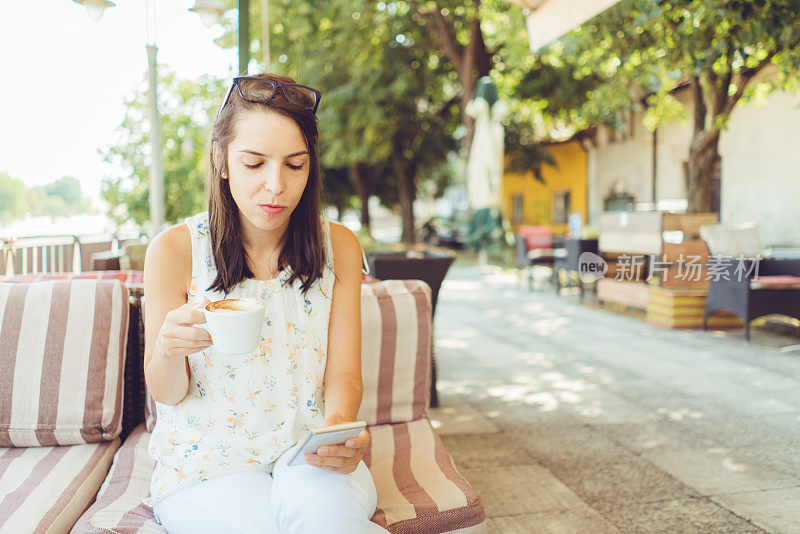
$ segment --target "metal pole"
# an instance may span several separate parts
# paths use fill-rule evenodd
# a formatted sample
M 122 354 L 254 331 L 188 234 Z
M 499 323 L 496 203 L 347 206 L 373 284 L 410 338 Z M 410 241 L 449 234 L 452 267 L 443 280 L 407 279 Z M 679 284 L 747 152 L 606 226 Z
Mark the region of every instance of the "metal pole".
M 164 224 L 164 189 L 163 184 L 160 124 L 157 103 L 157 46 L 148 44 L 146 48 L 148 53 L 149 99 L 150 134 L 151 150 L 149 199 L 150 209 L 150 219 L 153 226 L 153 235 L 160 232 Z
M 249 25 L 249 0 L 238 0 L 238 22 L 239 30 L 238 34 L 239 56 L 239 76 L 246 76 L 248 72 L 250 46 Z
M 269 27 L 268 8 L 269 0 L 262 0 L 262 58 L 264 66 L 264 71 L 267 72 L 270 70 L 270 36 Z

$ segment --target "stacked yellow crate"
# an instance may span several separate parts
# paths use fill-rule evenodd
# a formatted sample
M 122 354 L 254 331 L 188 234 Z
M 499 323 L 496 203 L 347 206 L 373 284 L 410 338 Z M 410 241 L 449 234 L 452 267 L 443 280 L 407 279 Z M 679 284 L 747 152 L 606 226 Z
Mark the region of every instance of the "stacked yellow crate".
M 646 320 L 651 323 L 670 328 L 700 329 L 707 296 L 707 290 L 701 289 L 674 289 L 652 286 L 646 311 Z M 743 321 L 731 313 L 721 311 L 715 313 L 708 318 L 708 329 L 742 328 Z

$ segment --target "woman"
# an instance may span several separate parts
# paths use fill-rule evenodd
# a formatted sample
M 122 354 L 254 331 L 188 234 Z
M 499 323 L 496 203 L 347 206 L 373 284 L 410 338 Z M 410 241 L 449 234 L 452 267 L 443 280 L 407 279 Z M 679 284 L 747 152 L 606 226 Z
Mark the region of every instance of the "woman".
M 316 111 L 321 93 L 283 76 L 265 74 L 250 78 L 235 78 L 211 128 L 207 178 L 208 210 L 160 233 L 149 246 L 145 263 L 146 321 L 145 375 L 148 389 L 157 406 L 157 419 L 148 450 L 156 461 L 149 497 L 144 501 L 169 533 L 232 532 L 250 533 L 387 532 L 369 521 L 376 507 L 375 487 L 362 458 L 371 438 L 366 430 L 345 444 L 325 447 L 306 457 L 307 466 L 286 467 L 292 447 L 313 427 L 355 421 L 362 394 L 360 359 L 360 293 L 362 253 L 354 233 L 320 216 L 320 180 Z M 267 303 L 259 348 L 251 354 L 231 356 L 216 353 L 209 333 L 194 324 L 205 322 L 202 307 L 213 300 L 252 296 Z

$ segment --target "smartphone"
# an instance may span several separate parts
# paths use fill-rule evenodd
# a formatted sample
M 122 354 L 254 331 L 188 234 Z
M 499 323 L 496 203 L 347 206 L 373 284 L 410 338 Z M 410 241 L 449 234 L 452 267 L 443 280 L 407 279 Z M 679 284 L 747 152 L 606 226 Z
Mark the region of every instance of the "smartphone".
M 297 447 L 287 462 L 287 465 L 291 466 L 306 465 L 305 458 L 306 454 L 312 453 L 316 454 L 317 450 L 321 447 L 327 445 L 340 445 L 345 443 L 349 439 L 358 436 L 367 426 L 365 421 L 357 421 L 332 426 L 313 428 L 306 437 Z

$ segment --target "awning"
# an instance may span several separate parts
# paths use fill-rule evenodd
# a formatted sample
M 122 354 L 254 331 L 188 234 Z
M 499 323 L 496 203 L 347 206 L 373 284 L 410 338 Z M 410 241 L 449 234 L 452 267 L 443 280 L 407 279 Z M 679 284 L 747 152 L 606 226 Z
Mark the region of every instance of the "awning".
M 530 51 L 533 53 L 571 31 L 596 15 L 618 2 L 620 0 L 510 0 L 525 8 Z

